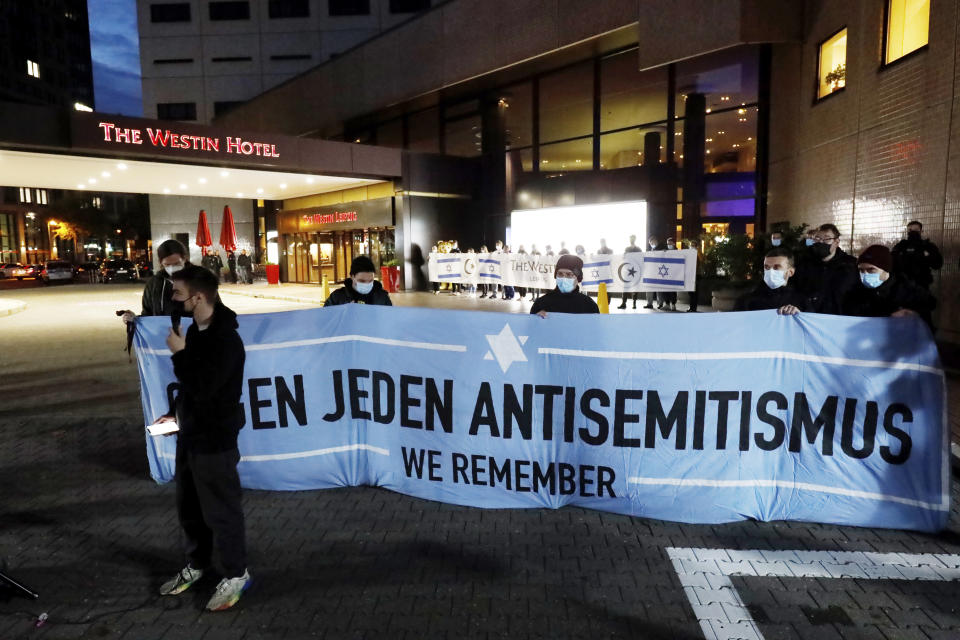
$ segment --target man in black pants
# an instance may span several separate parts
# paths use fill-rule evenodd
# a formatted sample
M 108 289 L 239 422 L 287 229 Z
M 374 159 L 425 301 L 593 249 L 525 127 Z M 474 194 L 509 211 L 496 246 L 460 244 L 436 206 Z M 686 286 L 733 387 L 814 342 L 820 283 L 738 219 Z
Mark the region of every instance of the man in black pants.
M 183 304 L 184 315 L 192 315 L 194 321 L 184 335 L 172 328 L 167 338 L 179 387 L 172 411 L 158 419 L 156 423 L 176 421 L 179 427 L 176 455 L 176 488 L 178 516 L 185 535 L 188 563 L 178 574 L 161 586 L 161 595 L 177 595 L 190 587 L 210 564 L 216 547 L 217 570 L 223 577 L 205 608 L 212 611 L 228 609 L 237 602 L 252 580 L 247 570 L 243 511 L 237 465 L 240 459 L 236 438 L 242 423 L 241 394 L 245 356 L 244 345 L 237 331 L 236 314 L 221 303 L 218 294 L 218 279 L 206 269 L 188 266 L 173 274 L 173 300 Z

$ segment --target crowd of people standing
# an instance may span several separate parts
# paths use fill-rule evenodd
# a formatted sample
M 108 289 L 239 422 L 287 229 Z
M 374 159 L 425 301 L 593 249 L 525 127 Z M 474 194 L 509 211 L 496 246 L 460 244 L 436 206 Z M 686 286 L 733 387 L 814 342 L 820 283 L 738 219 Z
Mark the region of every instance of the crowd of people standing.
M 238 284 L 253 284 L 253 266 L 252 259 L 244 248 L 238 257 L 234 251 L 227 251 L 226 272 L 224 268 L 224 262 L 218 249 L 205 254 L 201 260 L 201 266 L 207 269 L 216 276 L 220 282 Z

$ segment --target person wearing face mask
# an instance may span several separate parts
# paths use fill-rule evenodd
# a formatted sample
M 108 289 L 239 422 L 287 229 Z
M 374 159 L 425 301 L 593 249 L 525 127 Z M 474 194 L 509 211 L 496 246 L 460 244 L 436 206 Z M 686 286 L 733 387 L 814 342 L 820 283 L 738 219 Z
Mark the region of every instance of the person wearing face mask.
M 915 220 L 907 224 L 907 238 L 897 243 L 892 250 L 894 273 L 907 278 L 927 290 L 933 282 L 932 272 L 941 268 L 943 264 L 943 259 L 939 248 L 928 239 L 922 239 L 922 223 Z
M 632 296 L 633 309 L 637 309 L 637 301 L 640 294 L 637 292 L 630 293 L 624 292 L 622 295 L 621 304 L 616 308 L 621 309 L 626 309 L 628 296 Z M 636 245 L 636 235 L 630 235 L 629 240 L 630 244 L 624 250 L 624 254 L 629 253 L 642 252 L 642 249 Z
M 668 310 L 676 311 L 676 305 L 678 298 L 677 292 L 673 291 L 668 291 L 666 292 L 660 292 L 656 295 L 660 301 L 658 305 L 658 309 L 665 307 Z M 666 240 L 666 250 L 673 250 L 678 249 L 673 237 L 668 237 Z
M 571 255 L 565 255 L 558 258 L 555 269 L 556 288 L 541 296 L 533 303 L 530 313 L 545 318 L 548 312 L 565 313 L 599 313 L 599 309 L 596 303 L 588 296 L 579 291 L 579 285 L 583 277 L 583 262 L 579 257 Z
M 654 301 L 658 301 L 658 309 L 662 309 L 664 304 L 664 298 L 658 298 L 658 293 L 654 292 L 647 292 L 645 295 L 647 303 L 644 306 L 645 309 L 652 309 Z M 662 251 L 666 249 L 666 245 L 660 243 L 656 235 L 651 235 L 648 239 L 648 251 Z
M 901 317 L 918 314 L 932 329 L 932 312 L 937 302 L 926 289 L 903 277 L 891 273 L 893 266 L 893 259 L 891 251 L 882 245 L 872 245 L 863 251 L 857 261 L 860 282 L 844 296 L 842 307 L 843 315 L 866 317 Z
M 841 303 L 846 293 L 856 285 L 857 281 L 856 259 L 843 251 L 840 247 L 840 232 L 834 224 L 824 224 L 817 229 L 813 244 L 804 253 L 803 259 L 798 263 L 794 281 L 795 288 L 808 298 L 807 310 L 820 313 L 841 314 Z
M 782 315 L 793 315 L 806 309 L 806 298 L 792 287 L 789 282 L 795 271 L 793 254 L 790 250 L 778 247 L 770 251 L 765 255 L 763 263 L 763 282 L 759 284 L 751 291 L 742 296 L 737 302 L 734 311 L 751 311 L 775 309 Z
M 170 316 L 179 305 L 172 301 L 173 290 L 169 277 L 189 264 L 187 250 L 180 242 L 174 239 L 167 239 L 157 247 L 157 255 L 161 267 L 147 283 L 142 296 L 142 310 L 139 316 Z M 125 310 L 120 317 L 126 325 L 130 323 L 138 316 L 131 310 Z
M 772 248 L 778 248 L 782 247 L 783 243 L 783 234 L 779 231 L 773 231 L 770 235 L 770 244 Z
M 389 296 L 380 283 L 375 280 L 375 268 L 371 259 L 364 255 L 359 255 L 352 260 L 350 271 L 350 278 L 346 279 L 343 287 L 334 291 L 326 300 L 324 306 L 333 306 L 354 303 L 393 306 Z
M 815 242 L 816 242 L 815 238 L 817 234 L 818 229 L 815 227 L 811 228 L 808 228 L 805 233 L 804 242 L 803 246 L 807 248 L 812 247 Z
M 218 298 L 218 279 L 205 268 L 189 265 L 172 276 L 173 297 L 194 320 L 185 331 L 171 327 L 166 340 L 179 389 L 168 412 L 153 423 L 177 422 L 177 432 L 175 476 L 177 515 L 184 534 L 187 564 L 160 588 L 161 596 L 176 596 L 186 592 L 213 564 L 222 578 L 206 606 L 208 611 L 222 611 L 235 605 L 252 580 L 247 569 L 245 530 L 241 486 L 237 468 L 239 460 L 238 435 L 244 421 L 241 400 L 244 378 L 245 348 L 238 331 L 237 315 Z

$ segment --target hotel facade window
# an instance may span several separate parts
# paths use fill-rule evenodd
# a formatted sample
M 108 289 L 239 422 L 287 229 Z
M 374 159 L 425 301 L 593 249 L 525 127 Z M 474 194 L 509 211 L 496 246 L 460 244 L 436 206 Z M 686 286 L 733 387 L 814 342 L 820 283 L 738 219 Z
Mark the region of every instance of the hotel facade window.
M 888 0 L 887 4 L 885 37 L 884 64 L 888 64 L 902 57 L 927 45 L 929 38 L 929 15 L 930 7 L 929 0 Z
M 161 120 L 196 120 L 196 103 L 157 103 L 157 117 Z
M 309 0 L 269 0 L 268 7 L 268 16 L 270 19 L 293 18 L 309 17 L 310 11 Z
M 40 77 L 38 63 L 27 59 L 27 72 L 31 77 L 38 78 Z
M 370 15 L 370 4 L 369 0 L 328 0 L 328 14 L 333 17 L 349 16 L 366 15 Z
M 185 2 L 179 3 L 155 3 L 150 5 L 151 22 L 155 23 L 170 22 L 191 22 L 191 13 L 190 4 Z
M 246 20 L 250 20 L 250 7 L 249 2 L 245 0 L 235 1 L 224 1 L 210 2 L 209 7 L 209 17 L 211 21 Z
M 846 67 L 847 29 L 843 28 L 822 43 L 819 48 L 818 75 L 818 85 L 817 98 L 821 99 L 845 88 Z
M 391 14 L 408 13 L 414 13 L 426 10 L 430 8 L 431 4 L 430 0 L 389 0 L 389 9 Z

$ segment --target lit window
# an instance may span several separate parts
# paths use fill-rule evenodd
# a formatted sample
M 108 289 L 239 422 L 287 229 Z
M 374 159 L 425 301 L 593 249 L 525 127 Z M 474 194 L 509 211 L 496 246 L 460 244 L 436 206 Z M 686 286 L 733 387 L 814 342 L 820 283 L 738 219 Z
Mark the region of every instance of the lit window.
M 44 205 L 48 204 L 48 195 L 46 189 L 37 189 L 37 203 Z
M 887 13 L 885 59 L 885 63 L 890 63 L 928 44 L 929 28 L 929 0 L 888 0 Z
M 40 78 L 38 63 L 27 59 L 27 69 L 28 75 L 36 78 Z
M 92 108 L 80 102 L 74 102 L 74 109 L 78 111 L 91 112 L 94 110 Z
M 102 201 L 100 197 L 93 197 L 92 200 L 92 207 L 98 209 L 102 208 Z
M 817 98 L 822 98 L 844 88 L 845 87 L 847 36 L 847 29 L 845 28 L 821 44 L 819 52 L 818 93 Z
M 31 192 L 29 188 L 22 188 L 22 186 L 19 190 L 20 202 L 25 203 L 31 203 L 32 201 Z

